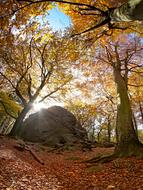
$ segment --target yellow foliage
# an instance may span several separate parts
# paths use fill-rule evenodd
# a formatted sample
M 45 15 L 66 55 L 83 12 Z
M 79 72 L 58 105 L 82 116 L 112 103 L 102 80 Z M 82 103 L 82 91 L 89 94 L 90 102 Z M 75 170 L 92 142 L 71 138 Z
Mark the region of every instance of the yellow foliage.
M 0 96 L 0 113 L 6 114 L 5 110 L 1 102 L 4 102 L 2 103 L 6 106 L 5 107 L 9 113 L 10 112 L 12 114 L 14 114 L 12 115 L 16 117 L 18 116 L 18 112 L 22 109 L 21 108 L 20 104 L 19 104 L 15 101 L 5 92 L 1 91 Z

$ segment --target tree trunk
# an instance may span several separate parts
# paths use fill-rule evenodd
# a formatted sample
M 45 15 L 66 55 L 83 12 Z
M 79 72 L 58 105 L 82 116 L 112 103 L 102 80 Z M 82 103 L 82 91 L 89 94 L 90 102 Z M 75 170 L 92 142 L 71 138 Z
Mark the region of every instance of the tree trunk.
M 5 122 L 7 119 L 7 117 L 5 116 L 0 125 L 0 134 L 4 134 L 5 128 Z
M 108 118 L 107 130 L 108 136 L 108 143 L 112 142 L 111 141 L 111 124 L 109 116 Z
M 140 100 L 139 102 L 139 107 L 142 120 L 142 125 L 143 123 L 143 111 L 142 106 Z
M 100 140 L 100 136 L 102 129 L 100 129 L 100 130 L 97 134 L 97 141 L 99 144 Z
M 9 134 L 10 136 L 14 136 L 18 135 L 20 128 L 20 127 L 22 124 L 25 117 L 30 110 L 31 108 L 31 103 L 28 103 L 23 109 L 20 113 L 15 122 L 12 129 Z
M 119 7 L 114 9 L 110 16 L 112 21 L 115 22 L 125 21 L 126 22 L 139 20 L 143 20 L 143 0 L 129 0 L 128 2 L 124 4 Z
M 117 116 L 116 125 L 118 133 L 118 142 L 115 150 L 115 154 L 120 157 L 125 156 L 133 156 L 131 155 L 137 156 L 141 156 L 139 155 L 143 153 L 140 151 L 143 146 L 139 141 L 138 138 L 137 134 L 136 134 L 132 118 L 132 113 L 131 106 L 128 94 L 127 86 L 126 82 L 122 76 L 119 68 L 114 67 L 114 74 L 115 82 L 117 86 L 117 91 L 119 98 L 119 103 L 117 112 Z

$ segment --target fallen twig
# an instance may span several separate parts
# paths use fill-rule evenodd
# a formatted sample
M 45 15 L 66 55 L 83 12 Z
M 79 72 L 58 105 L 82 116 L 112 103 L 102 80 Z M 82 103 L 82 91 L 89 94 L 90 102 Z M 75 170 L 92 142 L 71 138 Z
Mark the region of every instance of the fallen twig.
M 44 162 L 40 159 L 42 158 L 38 158 L 40 157 L 32 150 L 30 146 L 29 146 L 24 143 L 19 143 L 14 146 L 17 150 L 22 151 L 26 150 L 29 151 L 36 161 L 37 161 L 41 164 L 44 165 Z

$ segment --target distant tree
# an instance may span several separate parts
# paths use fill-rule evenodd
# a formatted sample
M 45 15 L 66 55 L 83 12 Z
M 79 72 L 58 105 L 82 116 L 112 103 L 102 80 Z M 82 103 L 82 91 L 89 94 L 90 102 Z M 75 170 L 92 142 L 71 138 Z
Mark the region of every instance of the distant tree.
M 86 103 L 81 100 L 76 100 L 78 99 L 74 100 L 75 99 L 71 100 L 73 101 L 67 100 L 65 104 L 66 108 L 72 112 L 75 116 L 78 121 L 82 126 L 83 127 L 89 132 L 94 126 L 96 115 L 96 109 L 95 104 Z

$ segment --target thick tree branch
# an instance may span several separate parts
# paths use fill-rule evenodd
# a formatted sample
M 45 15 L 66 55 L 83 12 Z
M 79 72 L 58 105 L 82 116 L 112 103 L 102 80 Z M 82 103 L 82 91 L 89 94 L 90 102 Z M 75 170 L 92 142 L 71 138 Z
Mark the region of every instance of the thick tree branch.
M 72 2 L 64 0 L 35 0 L 37 1 L 31 0 L 16 0 L 19 2 L 29 2 L 31 6 L 31 4 L 46 2 L 52 2 L 65 4 L 74 5 L 82 7 L 86 7 L 90 9 L 91 10 L 95 10 L 103 14 L 106 12 L 94 6 L 84 3 Z
M 128 83 L 128 86 L 139 87 L 143 87 L 143 85 L 139 85 L 131 84 Z
M 22 80 L 24 76 L 22 75 L 17 83 L 16 87 L 11 80 L 5 75 L 1 72 L 0 71 L 0 75 L 7 80 L 15 91 L 17 95 L 21 100 L 23 105 L 26 105 L 26 101 L 20 92 L 18 88 L 18 87 Z
M 49 81 L 50 78 L 52 73 L 52 70 L 48 72 L 45 76 L 41 82 L 40 86 L 38 87 L 32 98 L 32 101 L 36 100 L 36 99 L 41 91 L 45 85 L 47 81 Z
M 0 102 L 2 105 L 7 115 L 8 115 L 14 119 L 16 119 L 15 115 L 14 117 L 10 112 L 9 113 L 3 101 L 0 100 Z
M 19 86 L 22 81 L 27 73 L 30 67 L 27 67 L 26 71 L 22 74 L 24 75 L 21 75 L 20 79 L 19 79 L 15 88 L 15 91 L 17 95 L 21 100 L 23 105 L 25 106 L 27 103 L 26 99 L 24 98 L 19 89 Z
M 115 22 L 125 21 L 126 22 L 138 20 L 143 20 L 143 0 L 129 0 L 128 2 L 124 4 L 119 7 L 112 10 L 110 16 L 112 21 Z
M 29 67 L 32 67 L 33 63 L 32 52 L 32 44 L 33 38 L 31 38 L 29 48 L 30 53 L 29 51 L 30 57 L 30 63 Z
M 9 82 L 7 83 L 11 83 L 10 84 L 14 89 L 16 89 L 16 88 L 10 79 L 8 79 L 8 77 L 1 72 L 0 71 L 0 75 L 5 79 Z
M 33 97 L 32 94 L 31 90 L 32 84 L 32 79 L 30 73 L 28 77 L 29 78 L 28 81 L 28 88 L 27 89 L 29 98 L 31 101 Z
M 53 94 L 59 90 L 69 82 L 70 81 L 67 81 L 65 82 L 54 90 L 52 91 L 48 94 L 42 98 L 41 99 L 39 102 L 39 103 L 44 101 L 45 99 L 49 97 Z M 69 80 L 70 80 L 70 79 L 69 78 Z
M 105 25 L 109 23 L 109 19 L 109 18 L 102 21 L 98 24 L 90 28 L 88 28 L 88 29 L 76 34 L 74 34 L 70 37 L 73 37 L 86 33 L 98 28 Z

